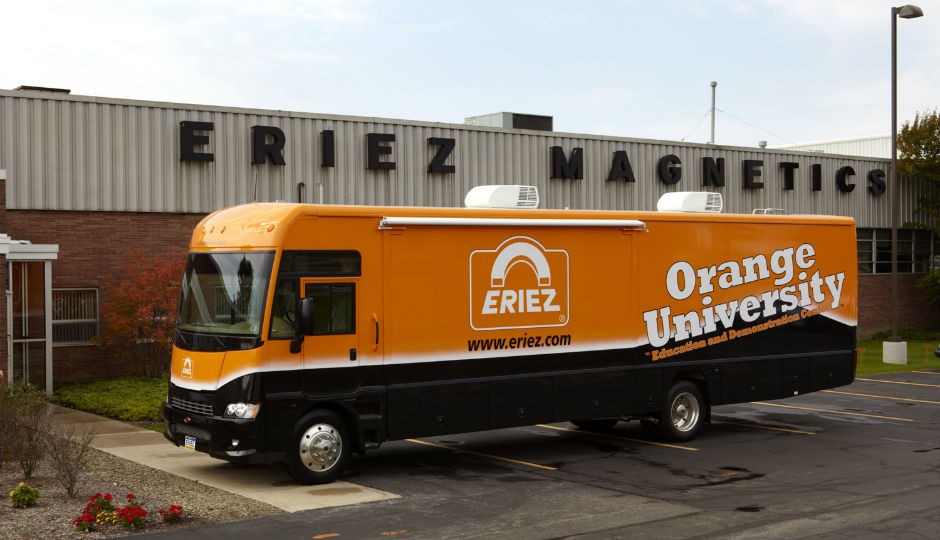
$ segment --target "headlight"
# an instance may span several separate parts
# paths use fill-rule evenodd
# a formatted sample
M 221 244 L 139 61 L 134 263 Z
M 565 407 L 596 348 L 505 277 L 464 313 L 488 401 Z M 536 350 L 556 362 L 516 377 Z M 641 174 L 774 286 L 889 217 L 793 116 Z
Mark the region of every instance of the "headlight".
M 251 419 L 256 417 L 260 409 L 260 404 L 242 403 L 231 403 L 227 405 L 223 416 L 246 419 Z

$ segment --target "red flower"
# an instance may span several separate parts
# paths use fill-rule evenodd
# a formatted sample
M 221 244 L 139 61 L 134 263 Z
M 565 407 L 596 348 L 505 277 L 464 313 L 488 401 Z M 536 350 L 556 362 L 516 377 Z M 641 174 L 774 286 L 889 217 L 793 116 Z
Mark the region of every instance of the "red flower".
M 110 493 L 106 493 L 104 496 L 104 500 L 106 501 L 110 501 L 112 500 L 112 496 Z M 101 494 L 97 495 L 100 496 L 100 495 Z
M 136 498 L 134 494 L 130 493 L 128 493 L 127 495 L 126 493 L 126 498 L 130 500 L 132 500 Z

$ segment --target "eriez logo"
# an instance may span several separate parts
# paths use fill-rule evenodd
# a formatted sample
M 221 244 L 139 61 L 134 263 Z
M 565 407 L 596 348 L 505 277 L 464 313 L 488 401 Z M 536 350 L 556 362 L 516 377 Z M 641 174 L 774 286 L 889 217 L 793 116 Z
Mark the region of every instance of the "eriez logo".
M 183 363 L 181 371 L 181 377 L 188 378 L 193 378 L 193 362 L 191 358 L 188 357 L 183 359 Z
M 671 265 L 665 279 L 666 290 L 673 300 L 683 301 L 698 293 L 702 308 L 682 313 L 673 313 L 669 305 L 643 313 L 649 343 L 654 347 L 662 347 L 668 344 L 725 331 L 721 336 L 690 343 L 691 348 L 710 345 L 716 340 L 722 341 L 759 330 L 790 323 L 807 316 L 839 308 L 845 277 L 844 271 L 822 276 L 818 269 L 814 271 L 816 251 L 813 245 L 805 243 L 798 246 L 779 249 L 769 255 L 757 254 L 738 261 L 725 261 L 720 264 L 696 268 L 687 261 L 679 261 Z M 734 289 L 750 283 L 759 283 L 745 290 L 758 292 L 714 305 L 712 295 L 719 290 Z M 687 346 L 673 350 L 654 351 L 653 360 L 683 352 Z M 757 323 L 761 317 L 769 321 L 756 327 L 734 331 L 735 324 Z
M 539 242 L 529 237 L 519 236 L 506 239 L 495 250 L 475 250 L 470 255 L 470 324 L 474 330 L 495 330 L 504 329 L 565 326 L 569 319 L 569 290 L 568 255 L 565 250 L 546 250 Z

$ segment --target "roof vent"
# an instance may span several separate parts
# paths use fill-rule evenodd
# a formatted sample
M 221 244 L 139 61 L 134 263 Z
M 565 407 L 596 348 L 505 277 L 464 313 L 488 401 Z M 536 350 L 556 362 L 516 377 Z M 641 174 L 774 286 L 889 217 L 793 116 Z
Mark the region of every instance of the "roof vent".
M 71 90 L 69 89 L 26 85 L 22 85 L 15 88 L 14 91 L 25 91 L 48 92 L 55 93 L 70 94 Z
M 758 215 L 786 215 L 787 213 L 785 209 L 771 208 L 759 208 L 753 210 L 751 214 Z
M 723 206 L 721 194 L 712 192 L 673 192 L 662 195 L 657 204 L 657 210 L 663 212 L 713 213 L 721 213 Z
M 539 204 L 538 190 L 535 186 L 517 185 L 491 185 L 489 186 L 479 186 L 470 190 L 465 198 L 465 206 L 469 208 L 537 208 Z

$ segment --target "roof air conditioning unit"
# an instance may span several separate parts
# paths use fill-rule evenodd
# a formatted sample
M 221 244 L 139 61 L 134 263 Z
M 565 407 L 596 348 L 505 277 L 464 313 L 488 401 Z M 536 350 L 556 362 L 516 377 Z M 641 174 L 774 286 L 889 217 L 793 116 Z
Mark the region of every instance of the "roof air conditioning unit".
M 657 204 L 657 210 L 663 212 L 711 213 L 721 213 L 723 206 L 721 194 L 712 192 L 673 192 L 662 195 Z
M 539 204 L 538 190 L 535 186 L 517 185 L 491 185 L 476 187 L 470 190 L 465 198 L 465 206 L 469 208 L 537 208 Z

